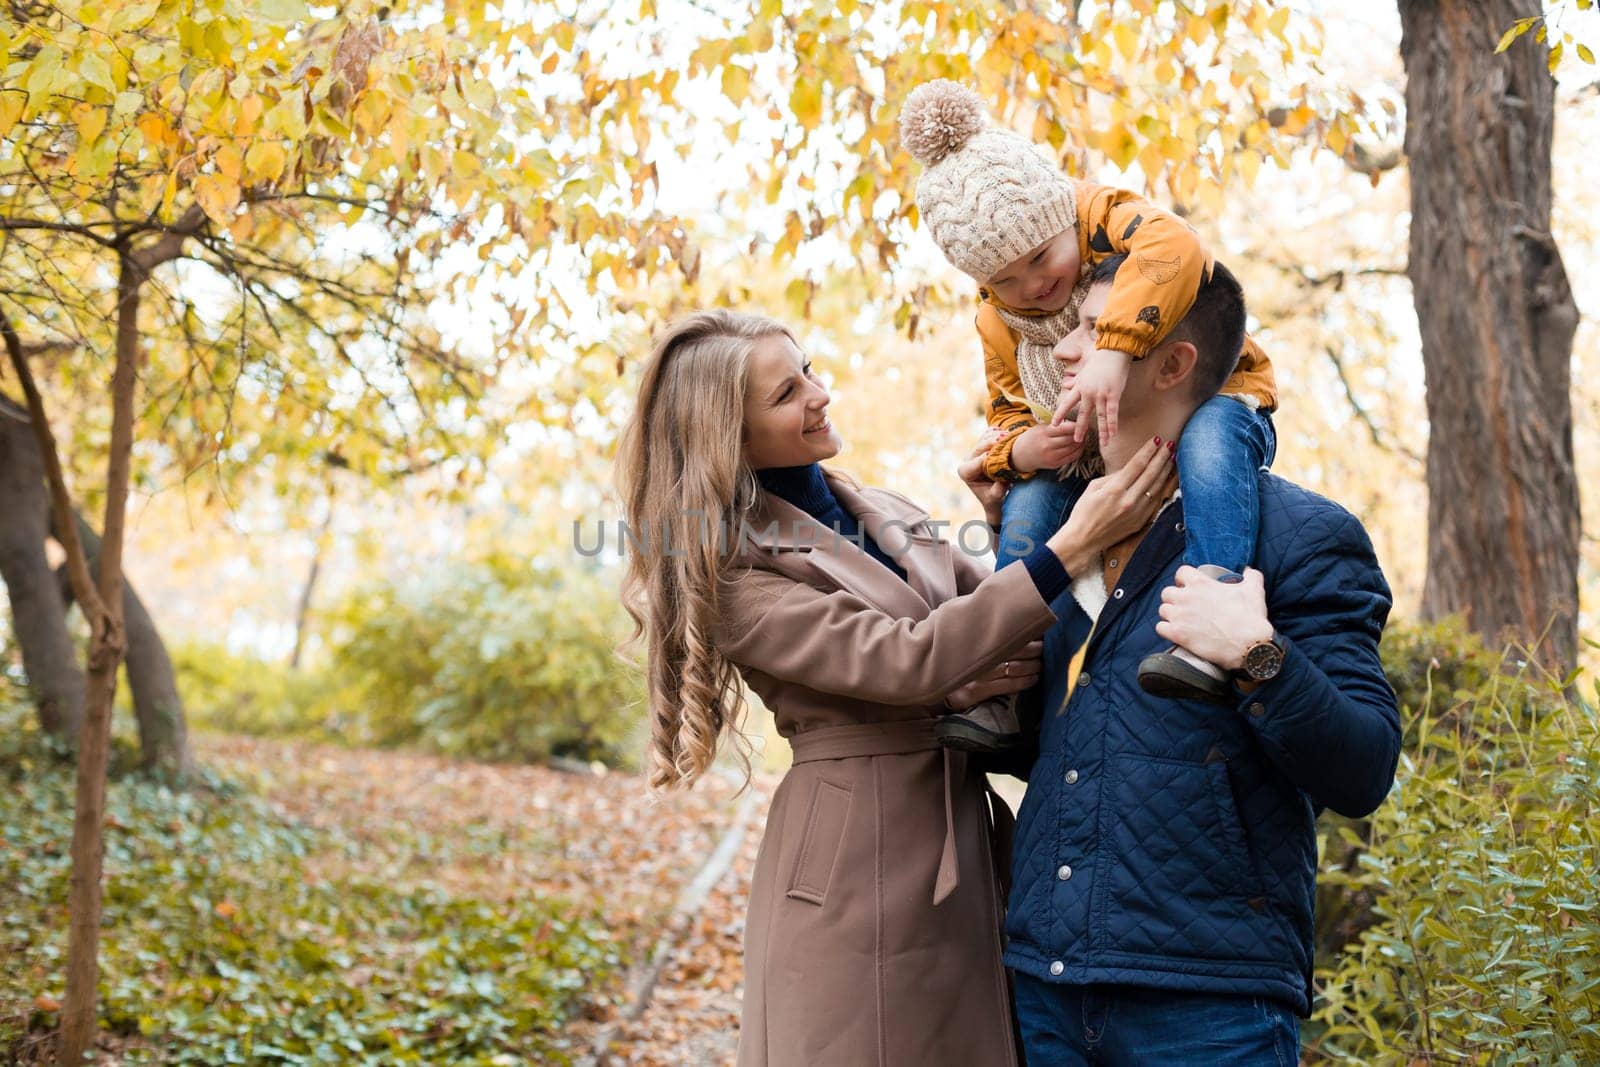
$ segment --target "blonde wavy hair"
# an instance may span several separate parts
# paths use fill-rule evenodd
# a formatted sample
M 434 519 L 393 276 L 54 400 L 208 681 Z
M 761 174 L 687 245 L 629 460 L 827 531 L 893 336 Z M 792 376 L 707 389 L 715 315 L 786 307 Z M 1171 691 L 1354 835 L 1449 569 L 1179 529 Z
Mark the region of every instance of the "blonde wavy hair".
M 623 603 L 636 626 L 623 651 L 644 646 L 650 735 L 646 774 L 652 790 L 690 785 L 711 766 L 724 735 L 732 735 L 749 774 L 749 745 L 739 727 L 744 704 L 739 671 L 716 650 L 712 636 L 734 539 L 721 533 L 740 530 L 758 498 L 759 484 L 743 455 L 744 403 L 752 352 L 758 340 L 775 335 L 792 336 L 785 326 L 766 318 L 719 309 L 698 311 L 676 320 L 658 337 L 643 370 L 635 408 L 621 436 L 614 475 L 626 522 L 636 534 L 622 586 Z

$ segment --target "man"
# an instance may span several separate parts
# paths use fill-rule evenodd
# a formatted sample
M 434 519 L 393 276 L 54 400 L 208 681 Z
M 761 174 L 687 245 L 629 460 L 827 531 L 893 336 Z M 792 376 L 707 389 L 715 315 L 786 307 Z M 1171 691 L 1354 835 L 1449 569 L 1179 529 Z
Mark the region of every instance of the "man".
M 1230 584 L 1182 566 L 1184 519 L 1180 493 L 1145 531 L 1106 554 L 1100 574 L 1073 575 L 1074 591 L 1053 605 L 1061 621 L 1045 640 L 1044 723 L 1016 829 L 1005 960 L 1015 971 L 1017 1012 L 1030 1064 L 1290 1065 L 1298 1061 L 1298 1017 L 1310 1011 L 1317 816 L 1324 807 L 1357 818 L 1377 808 L 1392 784 L 1401 739 L 1396 700 L 1381 670 L 1377 645 L 1392 601 L 1368 538 L 1354 516 L 1325 499 L 1262 470 L 1256 566 Z M 1117 433 L 1103 449 L 1105 468 L 1114 472 L 1148 439 L 1176 440 L 1189 416 L 1231 373 L 1244 335 L 1244 295 L 1220 264 L 1201 286 L 1194 307 L 1150 355 L 1132 366 Z M 1232 673 L 1225 701 L 1173 700 L 1146 693 L 1136 680 L 1139 662 L 1172 643 Z M 1093 345 L 1092 325 L 1120 261 L 1100 265 L 1075 333 L 1056 349 L 1069 381 Z

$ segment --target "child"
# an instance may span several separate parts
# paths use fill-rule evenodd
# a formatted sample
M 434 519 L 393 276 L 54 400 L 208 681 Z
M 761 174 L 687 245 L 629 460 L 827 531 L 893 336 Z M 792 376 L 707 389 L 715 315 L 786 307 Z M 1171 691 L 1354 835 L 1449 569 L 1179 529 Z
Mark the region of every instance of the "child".
M 979 283 L 981 300 L 976 321 L 985 356 L 989 426 L 1003 434 L 989 451 L 984 470 L 990 477 L 1014 483 L 1005 503 L 996 567 L 1020 558 L 1057 528 L 1076 502 L 1090 469 L 1084 453 L 1091 421 L 1102 441 L 1116 433 L 1117 407 L 1130 362 L 1146 356 L 1188 312 L 1201 281 L 1211 272 L 1211 260 L 1189 224 L 1129 192 L 1068 178 L 1021 135 L 988 125 L 980 98 L 953 82 L 940 80 L 921 85 L 908 99 L 900 119 L 903 144 L 925 167 L 916 191 L 920 216 L 948 260 Z M 1241 573 L 1253 557 L 1259 513 L 1254 471 L 1271 463 L 1276 441 L 1270 415 L 1277 403 L 1273 370 L 1262 349 L 1247 337 L 1235 374 L 1189 421 L 1176 452 L 1185 515 L 1187 563 L 1225 580 Z M 1129 269 L 1120 270 L 1096 327 L 1096 349 L 1067 390 L 1051 350 L 1074 329 L 1094 264 L 1119 253 L 1130 256 Z M 1147 657 L 1139 667 L 1140 686 L 1155 694 L 1189 699 L 1224 698 L 1231 681 L 1219 667 L 1175 648 Z M 939 728 L 948 745 L 979 750 L 1002 749 L 1022 726 L 1005 721 L 988 735 L 948 715 Z

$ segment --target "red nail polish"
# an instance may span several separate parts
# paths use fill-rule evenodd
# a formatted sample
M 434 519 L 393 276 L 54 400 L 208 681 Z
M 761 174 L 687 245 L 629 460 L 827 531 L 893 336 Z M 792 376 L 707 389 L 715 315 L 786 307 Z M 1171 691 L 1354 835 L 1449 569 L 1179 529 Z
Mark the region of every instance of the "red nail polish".
M 1175 453 L 1175 449 L 1176 445 L 1175 442 L 1168 442 L 1167 447 L 1169 452 Z
M 1158 436 L 1154 440 L 1159 447 L 1162 443 L 1162 439 Z

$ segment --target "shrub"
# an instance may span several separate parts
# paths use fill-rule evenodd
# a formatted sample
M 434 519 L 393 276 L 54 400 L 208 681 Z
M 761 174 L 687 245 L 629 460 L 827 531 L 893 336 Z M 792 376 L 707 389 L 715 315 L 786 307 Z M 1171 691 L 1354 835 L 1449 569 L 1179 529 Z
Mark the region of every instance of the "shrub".
M 187 715 L 192 725 L 229 732 L 263 736 L 297 736 L 327 739 L 328 729 L 314 708 L 328 681 L 318 672 L 294 671 L 285 664 L 227 650 L 225 646 L 200 641 L 174 645 L 170 651 Z
M 383 585 L 356 595 L 336 613 L 335 642 L 320 719 L 358 741 L 380 745 L 417 744 L 460 756 L 539 762 L 555 756 L 631 765 L 642 720 L 642 680 L 637 671 L 618 662 L 614 649 L 630 629 L 613 586 L 586 571 L 557 574 L 499 561 L 449 566 L 419 580 Z
M 1408 1062 L 1586 1064 L 1600 1062 L 1600 771 L 1600 720 L 1594 702 L 1566 696 L 1560 681 L 1541 680 L 1527 665 L 1500 661 L 1450 626 L 1398 631 L 1386 644 L 1386 662 L 1404 703 L 1407 726 L 1397 791 L 1366 825 L 1332 825 L 1325 853 L 1322 896 L 1361 901 L 1358 936 L 1333 958 L 1324 958 L 1312 1049 L 1325 1059 L 1372 1064 Z M 1348 910 L 1319 916 L 1320 937 L 1332 940 L 1328 924 L 1352 919 Z

